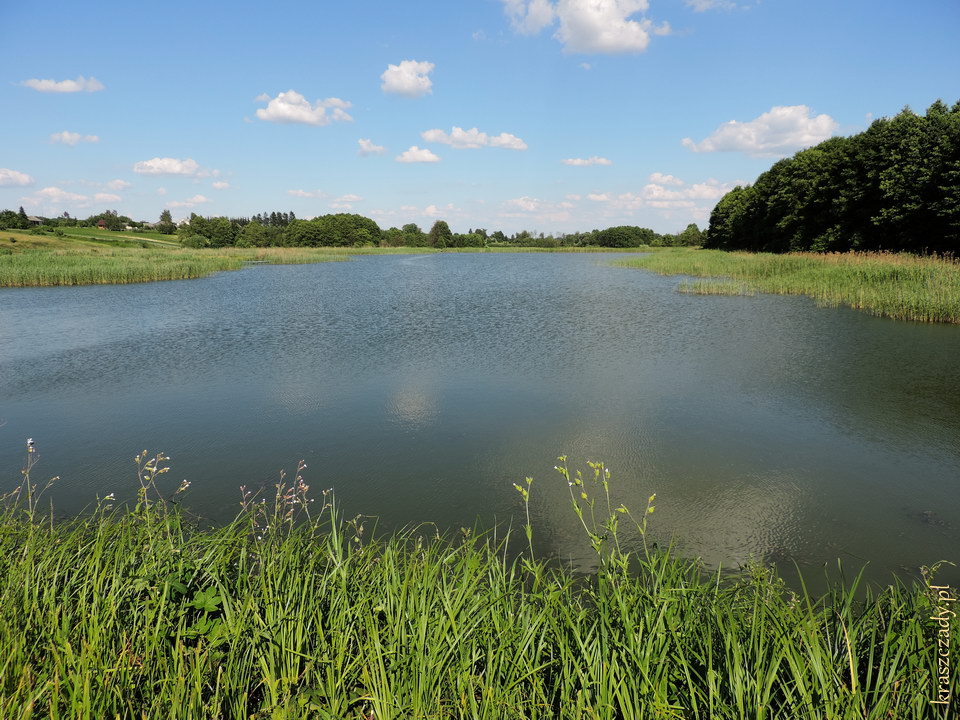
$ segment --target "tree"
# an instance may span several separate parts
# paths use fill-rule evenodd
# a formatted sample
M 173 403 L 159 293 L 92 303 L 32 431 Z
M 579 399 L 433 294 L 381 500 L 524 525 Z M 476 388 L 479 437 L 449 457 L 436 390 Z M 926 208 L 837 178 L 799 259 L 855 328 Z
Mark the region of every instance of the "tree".
M 438 220 L 433 225 L 428 234 L 428 242 L 430 246 L 437 248 L 445 248 L 450 246 L 452 241 L 452 233 L 447 223 L 442 220 Z
M 172 220 L 172 216 L 170 210 L 166 209 L 161 212 L 161 215 L 157 227 L 157 231 L 166 235 L 170 235 L 174 233 L 176 229 L 176 226 Z

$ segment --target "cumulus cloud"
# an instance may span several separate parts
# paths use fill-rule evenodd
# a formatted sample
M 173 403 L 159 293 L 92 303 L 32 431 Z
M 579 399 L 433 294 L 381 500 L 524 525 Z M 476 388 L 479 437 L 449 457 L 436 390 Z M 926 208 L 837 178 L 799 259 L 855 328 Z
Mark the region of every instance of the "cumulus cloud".
M 198 205 L 211 202 L 211 200 L 201 194 L 198 194 L 188 199 L 181 201 L 172 201 L 167 203 L 167 207 L 174 208 L 182 208 L 180 207 L 191 208 Z
M 550 0 L 503 0 L 505 12 L 509 18 L 513 29 L 523 34 L 536 34 L 545 27 L 553 23 L 556 15 L 556 10 Z
M 81 75 L 74 80 L 69 80 L 57 81 L 50 79 L 31 79 L 23 81 L 21 85 L 31 88 L 40 92 L 69 93 L 82 92 L 94 92 L 104 90 L 105 86 L 93 77 L 87 78 Z
M 606 193 L 588 193 L 586 197 L 590 200 L 596 202 L 606 202 L 610 200 L 610 195 Z
M 197 162 L 190 158 L 183 159 L 171 158 L 163 158 L 157 157 L 150 160 L 137 162 L 133 167 L 134 173 L 149 175 L 183 175 L 192 176 L 197 175 L 200 171 L 200 167 Z
M 571 202 L 565 201 L 558 203 L 553 203 L 529 196 L 523 196 L 506 201 L 503 205 L 504 211 L 497 214 L 502 218 L 522 218 L 526 221 L 547 222 L 566 222 L 571 220 L 572 216 L 569 210 L 575 206 Z
M 654 172 L 648 178 L 651 183 L 655 183 L 663 185 L 674 185 L 676 186 L 685 184 L 684 182 L 672 175 Z
M 300 189 L 295 190 L 288 190 L 286 193 L 294 197 L 303 198 L 312 198 L 317 199 L 326 197 L 327 193 L 319 190 L 315 191 L 307 191 Z
M 451 203 L 450 203 L 441 207 L 433 204 L 427 206 L 421 213 L 423 216 L 435 218 L 444 217 L 449 217 L 457 214 L 462 211 Z
M 129 187 L 131 187 L 131 183 L 121 179 L 115 179 L 106 183 L 105 182 L 105 187 L 111 190 L 123 190 Z
M 723 124 L 705 139 L 698 143 L 689 138 L 683 138 L 682 145 L 695 152 L 740 151 L 752 156 L 781 156 L 826 140 L 834 134 L 840 125 L 827 114 L 812 116 L 810 108 L 805 105 L 791 106 L 775 106 L 752 121 L 742 122 L 733 120 Z
M 330 207 L 336 209 L 342 209 L 347 210 L 352 209 L 354 203 L 362 201 L 362 197 L 355 194 L 345 194 L 334 199 L 334 201 L 330 203 Z
M 34 184 L 34 179 L 27 174 L 14 170 L 6 168 L 0 168 L 0 187 L 9 187 L 28 186 Z
M 156 190 L 157 194 L 162 196 L 167 194 L 168 192 L 166 188 L 162 187 L 161 187 Z
M 397 65 L 389 64 L 387 69 L 381 75 L 381 88 L 384 92 L 396 94 L 414 98 L 432 93 L 432 82 L 428 75 L 436 66 L 431 62 L 411 60 L 404 60 Z
M 98 192 L 92 196 L 71 192 L 55 186 L 47 186 L 29 196 L 20 199 L 23 205 L 33 207 L 43 206 L 51 208 L 59 208 L 68 207 L 85 208 L 97 203 L 116 203 L 122 200 L 121 196 L 111 193 Z
M 571 158 L 563 159 L 562 163 L 569 166 L 591 166 L 595 165 L 608 166 L 613 164 L 612 161 L 604 157 L 593 156 L 588 158 Z
M 263 93 L 255 99 L 259 102 L 268 102 L 267 107 L 256 109 L 256 116 L 261 120 L 278 123 L 298 123 L 324 127 L 335 121 L 352 121 L 353 119 L 345 110 L 351 107 L 351 103 L 335 97 L 319 100 L 312 104 L 301 94 L 291 89 L 286 92 L 280 92 L 274 99 Z
M 231 186 L 228 182 L 222 181 L 216 181 L 212 183 L 212 188 L 219 190 L 227 189 Z
M 449 134 L 439 129 L 433 129 L 422 132 L 421 137 L 428 142 L 447 144 L 456 149 L 470 149 L 486 147 L 496 147 L 515 150 L 526 150 L 528 146 L 523 140 L 516 136 L 505 132 L 495 136 L 489 136 L 475 127 L 468 130 L 454 126 Z
M 101 139 L 95 135 L 82 135 L 78 133 L 64 131 L 59 133 L 50 134 L 50 142 L 74 146 L 81 142 L 90 143 L 97 143 Z
M 564 51 L 579 53 L 636 53 L 645 51 L 650 41 L 650 34 L 666 35 L 672 32 L 668 22 L 657 26 L 642 14 L 648 10 L 648 0 L 535 0 L 502 0 L 505 12 L 514 30 L 524 34 L 534 34 L 558 21 L 559 25 L 554 37 L 564 44 Z
M 369 139 L 364 139 L 362 138 L 358 140 L 359 149 L 358 153 L 362 156 L 375 155 L 381 155 L 386 152 L 386 148 L 382 146 L 377 145 Z
M 398 162 L 405 163 L 434 163 L 440 161 L 440 157 L 436 155 L 428 149 L 422 149 L 414 145 L 394 159 Z

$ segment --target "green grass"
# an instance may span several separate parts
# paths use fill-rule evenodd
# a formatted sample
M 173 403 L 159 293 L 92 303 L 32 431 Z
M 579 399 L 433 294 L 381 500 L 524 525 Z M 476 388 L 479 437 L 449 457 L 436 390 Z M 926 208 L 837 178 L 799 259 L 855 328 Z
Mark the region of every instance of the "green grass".
M 646 269 L 668 275 L 681 274 L 702 277 L 728 277 L 740 283 L 749 291 L 810 296 L 823 306 L 848 306 L 878 315 L 904 320 L 960 323 L 960 262 L 953 259 L 914 256 L 909 254 L 871 253 L 793 253 L 780 255 L 764 253 L 727 252 L 712 250 L 672 249 L 645 256 L 618 261 L 617 265 Z
M 78 242 L 62 238 L 48 238 L 28 235 L 16 238 L 17 243 L 10 243 L 8 234 L 4 233 L 0 237 L 0 287 L 15 287 L 127 283 L 196 278 L 220 271 L 239 269 L 249 262 L 277 264 L 322 262 L 346 259 L 341 256 L 318 249 L 281 248 L 196 250 L 177 248 L 155 247 L 148 248 L 106 247 L 94 239 Z
M 442 538 L 429 525 L 384 538 L 370 538 L 360 517 L 344 521 L 325 492 L 312 504 L 302 465 L 263 500 L 243 490 L 243 508 L 235 523 L 209 529 L 160 497 L 166 458 L 137 457 L 139 486 L 131 506 L 111 509 L 109 496 L 83 517 L 56 524 L 36 508 L 42 503 L 29 473 L 0 516 L 0 718 L 246 718 L 392 720 L 418 718 L 775 719 L 925 720 L 950 716 L 935 705 L 936 624 L 930 619 L 940 606 L 921 584 L 859 590 L 856 579 L 819 598 L 786 589 L 773 572 L 758 567 L 731 583 L 703 573 L 696 562 L 645 547 L 650 504 L 639 521 L 608 503 L 609 472 L 596 462 L 586 479 L 560 466 L 573 508 L 598 556 L 599 571 L 584 577 L 527 553 L 514 558 L 496 536 Z M 951 682 L 956 690 L 960 622 L 948 622 Z M 622 550 L 628 524 L 641 541 L 636 552 Z M 526 502 L 534 485 L 517 485 Z M 185 487 L 164 489 L 177 500 Z M 534 548 L 529 520 L 522 530 Z

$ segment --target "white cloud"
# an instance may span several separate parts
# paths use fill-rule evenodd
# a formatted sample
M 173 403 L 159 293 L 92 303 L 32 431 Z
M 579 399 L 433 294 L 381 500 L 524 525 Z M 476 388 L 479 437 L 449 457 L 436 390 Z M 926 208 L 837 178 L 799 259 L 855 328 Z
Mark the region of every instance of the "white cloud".
M 535 212 L 541 209 L 543 204 L 539 199 L 526 196 L 508 200 L 505 204 L 508 208 L 514 208 L 526 212 Z
M 31 88 L 40 92 L 69 93 L 80 92 L 93 92 L 100 91 L 105 89 L 104 85 L 93 77 L 85 78 L 81 75 L 75 80 L 69 80 L 57 81 L 50 79 L 31 79 L 23 81 L 21 85 Z
M 592 69 L 592 65 L 591 64 L 586 62 L 582 62 L 581 64 L 580 62 L 580 67 L 585 70 L 588 71 Z
M 606 193 L 598 194 L 600 193 L 588 193 L 586 197 L 590 200 L 596 202 L 606 202 L 610 200 L 610 195 Z
M 394 159 L 398 162 L 405 163 L 432 163 L 439 162 L 440 158 L 428 149 L 422 149 L 414 145 Z
M 280 92 L 274 99 L 263 93 L 257 97 L 257 101 L 268 103 L 266 108 L 256 109 L 256 116 L 261 120 L 278 123 L 299 123 L 317 126 L 325 126 L 334 121 L 352 121 L 353 119 L 345 110 L 351 107 L 351 103 L 334 97 L 316 101 L 313 105 L 301 94 L 291 89 L 286 92 Z
M 489 136 L 475 127 L 468 130 L 454 126 L 449 134 L 439 129 L 433 129 L 422 132 L 421 137 L 428 142 L 447 144 L 456 149 L 468 149 L 486 147 L 496 147 L 515 150 L 526 150 L 528 146 L 523 140 L 516 136 L 505 132 L 495 136 Z
M 809 108 L 805 105 L 777 106 L 748 122 L 730 121 L 721 125 L 709 137 L 698 143 L 689 138 L 684 138 L 681 144 L 695 152 L 740 151 L 752 156 L 780 156 L 821 142 L 832 136 L 840 125 L 828 115 L 824 114 L 813 117 Z
M 131 187 L 131 183 L 121 179 L 115 179 L 110 181 L 105 184 L 105 187 L 111 190 L 123 190 L 129 187 Z
M 525 34 L 536 34 L 545 27 L 553 23 L 556 15 L 556 10 L 550 0 L 503 0 L 505 12 L 510 19 L 511 25 L 515 31 Z
M 649 177 L 649 182 L 665 185 L 672 185 L 676 186 L 683 185 L 684 182 L 672 175 L 659 173 L 660 172 L 654 172 Z
M 562 163 L 569 166 L 590 166 L 597 165 L 608 166 L 613 164 L 612 161 L 604 157 L 593 156 L 589 158 L 573 158 L 563 159 Z
M 568 194 L 564 196 L 566 200 L 577 201 L 578 201 L 582 199 L 581 195 L 577 194 Z
M 138 174 L 155 175 L 183 175 L 192 176 L 197 175 L 200 171 L 199 165 L 191 158 L 182 159 L 157 157 L 150 160 L 137 162 L 132 169 Z
M 92 143 L 97 143 L 101 139 L 95 135 L 82 135 L 78 133 L 64 131 L 59 133 L 50 134 L 50 142 L 74 146 L 81 142 Z
M 432 82 L 428 75 L 436 66 L 431 62 L 411 60 L 404 60 L 398 65 L 388 64 L 388 68 L 380 76 L 382 81 L 381 88 L 384 92 L 396 94 L 414 98 L 432 93 Z
M 354 203 L 364 200 L 361 196 L 354 194 L 347 194 L 336 198 L 330 205 L 331 208 L 348 210 L 352 208 Z
M 156 190 L 157 194 L 162 196 L 167 194 L 168 191 L 163 187 L 161 187 Z
M 28 186 L 34 184 L 34 179 L 27 174 L 14 170 L 6 168 L 0 168 L 0 187 L 11 187 Z
M 637 53 L 645 51 L 649 43 L 651 33 L 658 35 L 669 35 L 672 31 L 668 22 L 655 27 L 652 21 L 641 15 L 648 10 L 648 0 L 535 0 L 502 0 L 504 8 L 514 30 L 524 34 L 534 34 L 558 20 L 560 26 L 553 36 L 564 44 L 564 51 L 580 53 Z
M 197 206 L 197 205 L 211 202 L 210 199 L 200 194 L 198 194 L 184 201 L 172 201 L 167 203 L 167 207 L 174 208 L 178 208 L 182 207 L 191 208 Z
M 312 198 L 317 199 L 327 197 L 327 193 L 319 190 L 315 191 L 306 191 L 299 189 L 295 190 L 288 190 L 287 193 L 293 197 L 306 198 Z
M 97 203 L 116 203 L 122 201 L 121 196 L 111 193 L 98 192 L 91 197 L 87 195 L 67 191 L 55 186 L 49 186 L 39 190 L 32 195 L 21 199 L 22 205 L 34 207 L 43 206 L 53 209 L 67 207 L 85 208 Z
M 212 183 L 212 187 L 215 189 L 220 190 L 226 189 L 230 187 L 229 183 L 225 181 L 217 181 Z
M 362 138 L 358 140 L 359 149 L 358 153 L 362 156 L 375 155 L 381 155 L 386 152 L 386 148 L 375 144 L 369 139 L 364 139 Z
M 435 218 L 442 217 L 449 217 L 457 214 L 462 211 L 451 203 L 441 207 L 433 204 L 427 206 L 421 213 L 423 216 Z
M 628 19 L 633 15 L 647 11 L 648 0 L 560 0 L 558 6 L 560 25 L 557 36 L 564 44 L 565 50 L 570 52 L 593 53 L 643 52 L 649 44 L 649 21 Z
M 483 30 L 479 30 L 474 32 L 473 32 L 471 36 L 473 40 L 477 41 L 481 41 L 485 40 L 487 36 Z

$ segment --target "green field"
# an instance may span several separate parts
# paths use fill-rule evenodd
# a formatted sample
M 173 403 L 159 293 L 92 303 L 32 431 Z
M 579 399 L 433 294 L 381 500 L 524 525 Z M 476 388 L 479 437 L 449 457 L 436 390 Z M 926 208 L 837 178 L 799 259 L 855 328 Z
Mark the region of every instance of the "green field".
M 131 505 L 113 509 L 110 495 L 84 517 L 53 523 L 29 474 L 0 510 L 0 718 L 245 718 L 395 720 L 415 718 L 548 718 L 738 720 L 742 718 L 920 720 L 950 716 L 929 701 L 938 699 L 937 633 L 943 629 L 947 652 L 960 657 L 960 621 L 933 621 L 948 606 L 929 575 L 913 584 L 867 589 L 841 577 L 824 598 L 787 589 L 772 570 L 757 567 L 731 581 L 704 573 L 698 564 L 646 546 L 650 504 L 634 517 L 608 500 L 609 472 L 596 462 L 585 477 L 568 472 L 561 458 L 559 483 L 570 484 L 571 510 L 582 519 L 584 545 L 594 547 L 599 570 L 586 577 L 534 554 L 536 531 L 527 524 L 521 531 L 531 548 L 515 558 L 494 535 L 442 537 L 429 525 L 384 538 L 372 538 L 361 515 L 349 520 L 338 514 L 328 491 L 312 499 L 303 466 L 261 498 L 242 489 L 243 506 L 235 522 L 216 529 L 188 516 L 173 503 L 187 487 L 165 481 L 166 457 L 149 458 L 146 451 L 137 458 L 139 484 Z M 956 692 L 958 669 L 952 664 L 943 686 Z M 535 485 L 517 485 L 526 500 Z
M 218 271 L 239 269 L 251 261 L 272 264 L 314 263 L 347 259 L 345 255 L 330 253 L 325 249 L 303 248 L 279 248 L 247 249 L 229 248 L 196 250 L 158 245 L 146 248 L 105 243 L 94 237 L 81 240 L 66 237 L 42 236 L 5 232 L 0 235 L 0 287 L 15 287 L 129 283 L 165 280 L 199 278 Z
M 668 249 L 657 253 L 619 261 L 617 265 L 650 270 L 667 275 L 731 278 L 735 283 L 686 282 L 680 286 L 680 291 L 701 294 L 749 294 L 759 292 L 810 296 L 823 306 L 848 306 L 874 314 L 903 320 L 960 323 L 960 262 L 953 258 L 919 257 L 911 254 L 873 253 L 801 253 L 779 254 L 735 252 L 693 249 Z

